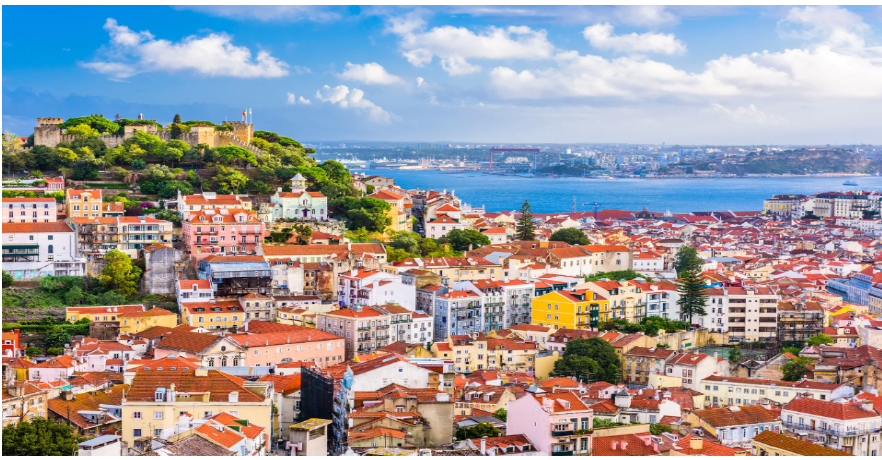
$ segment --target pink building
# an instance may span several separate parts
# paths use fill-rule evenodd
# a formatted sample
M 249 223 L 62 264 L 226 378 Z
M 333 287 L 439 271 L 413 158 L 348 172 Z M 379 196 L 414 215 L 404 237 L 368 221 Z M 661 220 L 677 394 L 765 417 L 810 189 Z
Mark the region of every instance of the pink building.
M 243 329 L 246 333 L 227 336 L 246 349 L 243 366 L 268 366 L 275 364 L 294 362 L 313 362 L 320 367 L 326 367 L 343 362 L 345 355 L 344 339 L 328 332 L 324 332 L 313 328 L 252 320 Z
M 586 455 L 590 449 L 594 412 L 582 401 L 577 393 L 566 391 L 546 393 L 541 389 L 537 392 L 509 402 L 507 406 L 508 414 L 506 426 L 506 435 L 523 434 L 532 441 L 536 449 L 548 455 Z
M 82 364 L 74 358 L 70 356 L 63 355 L 51 359 L 38 364 L 28 369 L 28 380 L 44 382 L 50 382 L 63 379 L 69 379 L 75 372 L 84 370 Z
M 2 198 L 2 223 L 24 223 L 47 222 L 57 222 L 57 206 L 54 198 Z
M 229 255 L 254 253 L 261 243 L 265 229 L 265 225 L 259 218 L 257 212 L 247 210 L 239 208 L 231 209 L 206 209 L 190 212 L 187 220 L 182 223 L 183 240 L 187 252 L 196 262 L 210 255 Z

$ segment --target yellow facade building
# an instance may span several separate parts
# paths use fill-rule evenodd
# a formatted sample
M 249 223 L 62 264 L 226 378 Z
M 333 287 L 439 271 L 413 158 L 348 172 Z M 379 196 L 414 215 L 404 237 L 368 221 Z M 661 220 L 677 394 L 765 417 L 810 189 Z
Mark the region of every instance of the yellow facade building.
M 240 327 L 244 324 L 245 316 L 244 310 L 238 301 L 217 301 L 215 302 L 188 302 L 182 305 L 182 322 L 193 327 L 202 327 L 210 330 L 219 329 L 231 329 L 233 326 Z
M 576 290 L 574 291 L 554 291 L 533 299 L 531 322 L 535 325 L 549 327 L 554 330 L 563 329 L 579 329 L 583 330 L 598 326 L 599 322 L 604 321 L 604 315 L 609 313 L 609 300 L 595 292 L 588 290 Z
M 84 318 L 89 319 L 90 322 L 112 322 L 119 321 L 121 316 L 128 313 L 143 312 L 147 309 L 142 305 L 120 305 L 118 306 L 99 306 L 77 307 L 66 307 L 66 318 L 68 322 L 75 323 Z
M 610 314 L 607 316 L 605 311 L 601 312 L 600 322 L 615 319 L 625 319 L 631 323 L 638 323 L 645 315 L 645 308 L 642 284 L 631 281 L 612 281 L 594 281 L 577 285 L 577 289 L 586 289 L 597 293 L 608 300 Z
M 120 334 L 132 334 L 140 332 L 155 326 L 162 326 L 172 328 L 178 325 L 178 316 L 173 312 L 160 308 L 154 308 L 147 311 L 137 311 L 125 313 L 119 316 L 120 328 Z

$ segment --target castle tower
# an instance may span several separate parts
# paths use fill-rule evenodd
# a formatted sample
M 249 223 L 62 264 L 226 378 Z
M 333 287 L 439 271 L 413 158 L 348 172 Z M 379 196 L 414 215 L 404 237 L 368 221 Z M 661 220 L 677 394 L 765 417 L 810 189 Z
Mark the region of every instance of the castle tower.
M 231 125 L 233 129 L 232 133 L 240 139 L 243 143 L 250 144 L 250 142 L 253 137 L 253 131 L 254 133 L 253 125 L 243 121 L 226 121 L 222 124 Z
M 302 193 L 306 188 L 306 180 L 299 172 L 295 177 L 291 179 L 292 184 L 291 187 L 293 193 Z
M 36 126 L 34 129 L 34 145 L 43 145 L 54 148 L 57 144 L 61 142 L 61 135 L 62 131 L 59 125 L 63 123 L 63 118 L 44 117 L 44 118 L 36 118 Z

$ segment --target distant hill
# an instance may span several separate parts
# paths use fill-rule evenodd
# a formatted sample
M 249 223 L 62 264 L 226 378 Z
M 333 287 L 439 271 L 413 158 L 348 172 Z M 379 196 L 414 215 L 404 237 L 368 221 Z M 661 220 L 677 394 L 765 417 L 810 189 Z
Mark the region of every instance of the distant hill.
M 880 164 L 865 158 L 849 150 L 837 149 L 801 149 L 799 150 L 779 152 L 771 155 L 758 154 L 752 153 L 733 164 L 725 164 L 715 163 L 712 169 L 722 174 L 796 174 L 800 175 L 822 173 L 873 173 L 882 169 Z M 711 169 L 706 162 L 689 165 L 698 170 Z M 677 165 L 683 168 L 688 165 Z

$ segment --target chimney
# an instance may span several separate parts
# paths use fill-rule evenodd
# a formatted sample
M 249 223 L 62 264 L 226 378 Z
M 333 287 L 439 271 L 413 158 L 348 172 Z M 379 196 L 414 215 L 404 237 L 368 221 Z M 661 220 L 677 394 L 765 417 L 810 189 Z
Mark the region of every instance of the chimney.
M 70 390 L 63 390 L 61 393 L 61 398 L 66 401 L 70 401 L 74 399 L 74 395 L 72 391 Z
M 621 444 L 621 450 L 626 451 L 628 443 L 626 441 L 622 441 Z
M 8 388 L 8 392 L 11 396 L 15 397 L 19 397 L 24 395 L 24 386 L 22 385 L 14 385 L 9 387 Z
M 481 454 L 482 455 L 486 455 L 486 440 L 487 436 L 485 436 L 481 438 L 480 448 Z
M 613 441 L 611 444 L 611 450 L 616 451 L 618 447 L 618 443 L 617 441 Z
M 861 406 L 862 410 L 867 411 L 874 411 L 873 402 L 869 399 L 865 399 L 864 401 L 863 399 Z
M 703 439 L 701 438 L 694 437 L 690 439 L 690 449 L 698 451 L 701 451 L 703 448 Z

